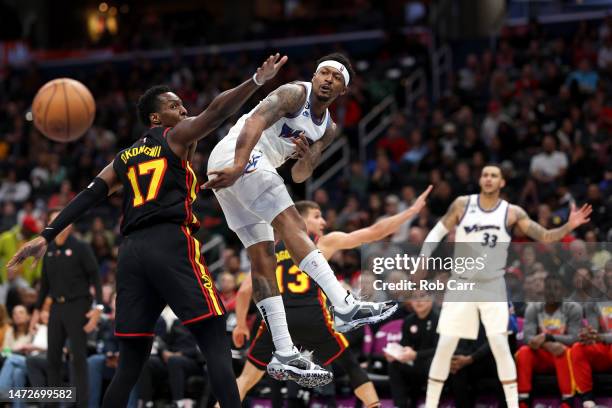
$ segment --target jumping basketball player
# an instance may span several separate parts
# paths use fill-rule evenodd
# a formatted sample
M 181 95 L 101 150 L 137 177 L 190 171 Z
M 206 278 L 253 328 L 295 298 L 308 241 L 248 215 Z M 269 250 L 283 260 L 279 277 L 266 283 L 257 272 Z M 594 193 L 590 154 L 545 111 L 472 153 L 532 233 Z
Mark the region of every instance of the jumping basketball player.
M 362 401 L 364 407 L 371 408 L 381 406 L 375 388 L 353 354 L 345 352 L 349 344 L 346 338 L 331 327 L 331 317 L 327 308 L 325 297 L 319 286 L 315 283 L 294 264 L 283 242 L 277 244 L 276 250 L 278 286 L 283 298 L 292 339 L 303 348 L 313 352 L 313 356 L 326 366 L 335 361 L 344 369 L 356 396 Z M 396 232 L 401 225 L 419 213 L 424 206 L 432 186 L 420 195 L 411 207 L 395 215 L 383 219 L 368 227 L 348 233 L 336 231 L 324 235 L 326 222 L 317 203 L 310 201 L 300 201 L 295 203 L 296 208 L 305 222 L 307 231 L 325 258 L 330 259 L 337 251 L 356 248 L 363 244 L 380 240 Z M 272 339 L 263 322 L 257 330 L 247 355 L 248 359 L 237 381 L 242 400 L 250 389 L 263 377 L 265 368 L 270 359 L 273 349 Z M 240 348 L 244 343 L 244 338 L 249 336 L 246 320 L 249 302 L 242 299 L 251 299 L 252 283 L 249 275 L 241 286 L 238 296 L 242 298 L 236 304 L 237 325 L 232 334 L 235 344 Z
M 180 98 L 167 87 L 157 86 L 145 91 L 138 103 L 138 113 L 143 124 L 150 127 L 142 137 L 130 147 L 118 153 L 114 160 L 102 170 L 89 186 L 73 199 L 38 237 L 24 245 L 7 265 L 12 269 L 31 255 L 38 259 L 46 252 L 47 244 L 66 227 L 88 210 L 122 187 L 124 191 L 121 231 L 125 237 L 119 250 L 116 309 L 116 334 L 119 338 L 120 352 L 118 368 L 104 398 L 103 408 L 126 407 L 129 394 L 150 354 L 156 321 L 167 303 L 183 323 L 189 327 L 206 359 L 213 393 L 223 407 L 240 407 L 240 401 L 232 366 L 223 307 L 200 252 L 201 245 L 192 233 L 200 224 L 191 209 L 198 191 L 198 183 L 190 163 L 197 141 L 211 132 L 236 111 L 266 81 L 273 78 L 287 59 L 277 54 L 268 58 L 250 80 L 217 96 L 203 113 L 189 118 Z
M 437 331 L 440 335 L 435 354 L 430 368 L 426 399 L 426 408 L 437 408 L 442 389 L 449 372 L 451 359 L 460 338 L 476 339 L 479 325 L 479 314 L 486 331 L 487 337 L 497 365 L 498 377 L 502 383 L 508 408 L 519 408 L 515 364 L 507 341 L 508 310 L 504 277 L 508 245 L 511 240 L 510 230 L 515 225 L 528 236 L 536 241 L 549 243 L 557 241 L 578 227 L 588 222 L 592 208 L 587 203 L 577 211 L 572 203 L 568 222 L 557 229 L 547 229 L 530 219 L 524 209 L 500 198 L 500 191 L 506 184 L 499 166 L 489 165 L 483 168 L 479 182 L 481 193 L 457 198 L 447 212 L 426 237 L 422 252 L 423 256 L 429 257 L 437 245 L 452 228 L 456 227 L 455 242 L 455 256 L 471 252 L 471 256 L 489 253 L 486 260 L 485 273 L 477 272 L 474 276 L 463 277 L 466 281 L 473 282 L 481 294 L 496 296 L 496 301 L 449 301 L 446 297 L 441 310 Z
M 243 116 L 213 150 L 208 163 L 209 180 L 204 187 L 212 188 L 222 208 L 230 228 L 236 233 L 250 256 L 253 285 L 253 297 L 271 333 L 276 350 L 267 368 L 269 375 L 280 380 L 292 379 L 313 386 L 313 379 L 320 378 L 321 383 L 331 382 L 331 375 L 300 354 L 293 344 L 287 325 L 285 311 L 275 278 L 276 260 L 274 253 L 274 229 L 284 243 L 296 265 L 319 285 L 332 303 L 335 314 L 335 329 L 341 333 L 365 324 L 372 323 L 388 318 L 397 308 L 397 304 L 364 302 L 356 299 L 341 286 L 325 258 L 309 237 L 303 220 L 297 211 L 282 179 L 276 171 L 287 159 L 298 156 L 299 160 L 292 168 L 292 177 L 295 182 L 302 182 L 310 177 L 320 158 L 322 151 L 336 138 L 337 126 L 331 119 L 328 108 L 337 97 L 346 93 L 353 71 L 348 59 L 339 53 L 320 58 L 311 82 L 296 82 L 283 85 L 271 93 L 249 113 Z

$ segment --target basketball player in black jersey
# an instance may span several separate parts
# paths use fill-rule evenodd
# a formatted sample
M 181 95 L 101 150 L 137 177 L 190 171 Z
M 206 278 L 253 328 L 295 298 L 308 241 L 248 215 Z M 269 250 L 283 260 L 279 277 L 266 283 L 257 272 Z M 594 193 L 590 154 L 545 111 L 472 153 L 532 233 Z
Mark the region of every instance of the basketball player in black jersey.
M 332 317 L 327 307 L 327 300 L 324 293 L 319 286 L 294 263 L 282 241 L 277 244 L 275 249 L 277 262 L 276 274 L 279 290 L 283 298 L 290 333 L 295 343 L 307 350 L 311 350 L 315 359 L 325 366 L 335 361 L 348 374 L 350 383 L 355 394 L 366 408 L 380 407 L 380 403 L 373 385 L 353 354 L 345 352 L 349 344 L 344 335 L 334 330 Z M 402 224 L 418 214 L 425 205 L 432 186 L 422 193 L 411 207 L 393 216 L 385 218 L 368 227 L 347 233 L 337 231 L 324 234 L 326 223 L 317 204 L 310 201 L 300 201 L 295 203 L 296 208 L 305 222 L 307 231 L 325 258 L 329 259 L 339 250 L 356 248 L 363 244 L 380 240 L 396 232 Z M 263 322 L 255 331 L 255 335 L 248 351 L 245 367 L 237 380 L 241 399 L 245 397 L 248 391 L 262 378 L 274 347 L 270 333 Z M 236 305 L 237 324 L 232 334 L 234 342 L 239 348 L 243 346 L 245 337 L 249 339 L 249 331 L 246 324 L 246 318 L 252 290 L 252 282 L 249 275 L 241 285 Z
M 157 86 L 149 89 L 141 97 L 138 104 L 139 118 L 150 129 L 130 147 L 118 153 L 113 162 L 106 166 L 90 185 L 72 200 L 40 236 L 24 245 L 7 265 L 10 270 L 30 256 L 39 259 L 45 252 L 48 243 L 67 226 L 92 207 L 123 186 L 124 192 L 121 231 L 125 237 L 119 250 L 116 310 L 116 334 L 120 342 L 120 355 L 118 368 L 104 398 L 103 407 L 113 408 L 126 406 L 131 391 L 151 350 L 154 324 L 167 303 L 183 323 L 189 327 L 206 358 L 213 393 L 223 407 L 240 407 L 240 401 L 231 362 L 230 348 L 227 340 L 224 310 L 200 251 L 201 244 L 191 235 L 200 224 L 191 209 L 198 191 L 198 183 L 190 163 L 198 140 L 206 136 L 242 106 L 261 84 L 274 77 L 288 58 L 275 54 L 266 60 L 250 80 L 217 96 L 205 110 L 197 116 L 189 118 L 180 98 L 167 87 Z

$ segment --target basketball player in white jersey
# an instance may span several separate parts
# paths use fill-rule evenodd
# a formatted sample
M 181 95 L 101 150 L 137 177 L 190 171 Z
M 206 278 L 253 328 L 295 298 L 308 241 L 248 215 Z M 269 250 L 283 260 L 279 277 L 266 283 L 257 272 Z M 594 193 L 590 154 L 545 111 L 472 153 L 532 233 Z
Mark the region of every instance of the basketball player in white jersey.
M 452 228 L 456 227 L 455 244 L 455 256 L 472 255 L 482 255 L 486 257 L 484 270 L 465 276 L 456 275 L 465 281 L 474 282 L 477 292 L 467 295 L 468 301 L 448 301 L 452 294 L 447 292 L 438 323 L 439 341 L 430 367 L 425 408 L 437 408 L 444 382 L 447 378 L 452 357 L 460 338 L 476 339 L 479 325 L 479 315 L 486 330 L 488 340 L 497 365 L 498 376 L 503 386 L 508 408 L 518 408 L 518 395 L 516 379 L 516 369 L 507 340 L 507 328 L 509 316 L 504 277 L 508 245 L 511 240 L 510 231 L 515 225 L 533 240 L 548 243 L 557 241 L 581 225 L 588 222 L 592 207 L 586 204 L 577 211 L 572 203 L 568 222 L 559 228 L 547 229 L 530 219 L 524 209 L 500 198 L 500 190 L 506 185 L 499 166 L 491 165 L 484 167 L 479 180 L 480 194 L 458 197 L 427 236 L 421 253 L 428 258 L 437 245 Z M 473 301 L 469 301 L 472 294 Z
M 348 59 L 340 54 L 332 54 L 320 59 L 311 82 L 293 82 L 281 86 L 271 93 L 250 112 L 242 116 L 212 151 L 208 163 L 209 180 L 203 187 L 213 189 L 231 229 L 236 233 L 248 252 L 252 270 L 253 298 L 270 331 L 276 351 L 267 367 L 268 373 L 274 378 L 281 380 L 291 379 L 304 386 L 317 386 L 331 381 L 333 375 L 315 364 L 297 350 L 288 331 L 285 312 L 275 275 L 277 263 L 274 250 L 274 229 L 278 233 L 299 269 L 311 277 L 324 291 L 334 308 L 336 331 L 343 332 L 388 318 L 397 308 L 396 304 L 364 302 L 357 300 L 341 286 L 323 255 L 308 236 L 304 221 L 296 209 L 284 183 L 276 170 L 289 158 L 298 158 L 291 171 L 293 180 L 300 183 L 310 177 L 320 158 L 322 152 L 337 136 L 337 126 L 331 119 L 328 108 L 337 97 L 346 93 L 353 71 Z

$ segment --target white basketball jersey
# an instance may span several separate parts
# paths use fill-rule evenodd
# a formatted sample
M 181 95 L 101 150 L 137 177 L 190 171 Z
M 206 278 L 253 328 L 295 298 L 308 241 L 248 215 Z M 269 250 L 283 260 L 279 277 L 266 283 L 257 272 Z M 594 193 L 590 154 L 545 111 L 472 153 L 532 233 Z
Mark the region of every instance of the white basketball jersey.
M 312 116 L 310 99 L 311 95 L 312 85 L 310 82 L 294 82 L 305 87 L 307 92 L 306 101 L 300 110 L 291 116 L 287 116 L 280 119 L 262 133 L 261 137 L 254 149 L 258 149 L 264 154 L 271 165 L 278 168 L 295 153 L 295 147 L 292 138 L 303 132 L 311 144 L 321 139 L 331 122 L 329 112 L 327 108 L 323 117 L 320 122 Z M 221 140 L 220 144 L 235 144 L 245 122 L 259 106 L 259 103 L 253 110 L 242 116 L 230 130 L 227 136 Z
M 509 243 L 511 242 L 511 236 L 507 228 L 507 217 L 509 206 L 507 201 L 500 199 L 497 205 L 492 210 L 483 210 L 479 203 L 479 193 L 468 196 L 468 202 L 464 213 L 456 228 L 455 241 L 455 257 L 475 257 L 480 256 L 484 257 L 484 270 L 471 274 L 473 278 L 488 279 L 503 276 L 505 270 Z

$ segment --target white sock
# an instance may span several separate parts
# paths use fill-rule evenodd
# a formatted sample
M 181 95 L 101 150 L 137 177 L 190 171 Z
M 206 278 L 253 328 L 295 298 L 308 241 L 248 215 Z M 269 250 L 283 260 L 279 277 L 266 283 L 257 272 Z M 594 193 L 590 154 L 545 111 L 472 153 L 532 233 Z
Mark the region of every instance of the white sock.
M 439 403 L 440 396 L 443 389 L 444 383 L 439 381 L 436 381 L 429 379 L 428 382 L 426 394 L 425 408 L 437 408 Z
M 503 384 L 503 388 L 506 400 L 507 406 L 509 408 L 519 408 L 518 399 L 518 390 L 516 381 L 511 383 L 507 383 Z
M 283 352 L 287 352 L 293 349 L 293 343 L 288 328 L 284 306 L 281 296 L 271 296 L 260 301 L 256 304 L 272 336 L 272 338 L 276 351 Z
M 319 285 L 322 289 L 335 308 L 341 312 L 346 311 L 355 301 L 352 295 L 347 295 L 347 290 L 341 285 L 327 261 L 319 250 L 315 249 L 305 257 L 299 264 L 299 268 L 303 271 Z

